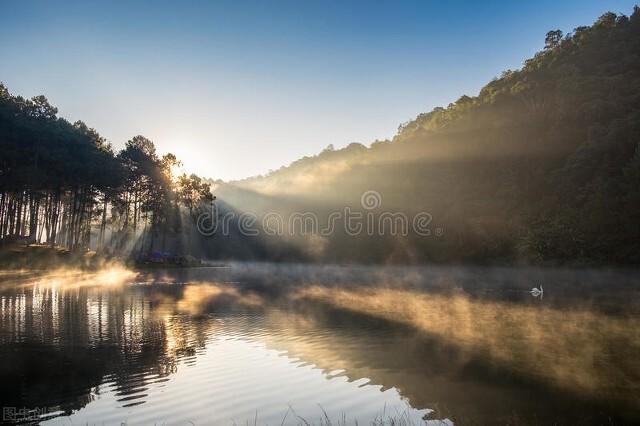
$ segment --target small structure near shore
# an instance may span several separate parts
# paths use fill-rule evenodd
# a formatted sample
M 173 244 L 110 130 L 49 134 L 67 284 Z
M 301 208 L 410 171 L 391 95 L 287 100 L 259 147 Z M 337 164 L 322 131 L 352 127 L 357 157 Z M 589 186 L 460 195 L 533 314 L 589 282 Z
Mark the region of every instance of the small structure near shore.
M 190 255 L 179 255 L 166 252 L 155 251 L 147 255 L 137 257 L 135 262 L 139 265 L 156 266 L 170 267 L 172 266 L 185 267 L 202 266 L 202 261 Z

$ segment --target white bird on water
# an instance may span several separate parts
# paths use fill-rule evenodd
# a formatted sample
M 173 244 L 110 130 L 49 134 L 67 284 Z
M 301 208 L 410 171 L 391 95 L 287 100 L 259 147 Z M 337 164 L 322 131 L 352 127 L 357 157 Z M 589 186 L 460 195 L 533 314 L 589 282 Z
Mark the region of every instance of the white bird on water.
M 544 292 L 542 285 L 541 284 L 539 289 L 535 287 L 533 288 L 532 289 L 530 292 L 534 297 L 538 297 L 539 295 L 542 299 Z

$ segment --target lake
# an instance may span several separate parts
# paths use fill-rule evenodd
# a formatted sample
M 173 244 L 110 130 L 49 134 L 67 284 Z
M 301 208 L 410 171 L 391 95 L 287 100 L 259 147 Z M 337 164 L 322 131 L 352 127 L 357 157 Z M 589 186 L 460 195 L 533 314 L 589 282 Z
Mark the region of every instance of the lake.
M 224 267 L 136 271 L 115 267 L 96 272 L 60 271 L 5 271 L 0 273 L 0 400 L 5 421 L 51 424 L 378 424 L 637 424 L 640 420 L 640 273 L 626 270 L 583 270 L 534 268 L 329 266 L 286 264 L 234 263 Z

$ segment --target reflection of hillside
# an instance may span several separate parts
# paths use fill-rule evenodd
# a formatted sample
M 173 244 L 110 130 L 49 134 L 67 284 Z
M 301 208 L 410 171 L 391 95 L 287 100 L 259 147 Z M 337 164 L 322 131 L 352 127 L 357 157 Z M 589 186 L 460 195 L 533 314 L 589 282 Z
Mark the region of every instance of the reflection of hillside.
M 562 309 L 558 306 L 471 296 L 467 293 L 427 292 L 408 285 L 394 289 L 378 286 L 349 286 L 350 272 L 362 277 L 363 270 L 328 269 L 342 278 L 341 282 L 325 269 L 309 271 L 304 279 L 290 266 L 288 278 L 273 270 L 220 271 L 217 278 L 240 279 L 245 285 L 226 285 L 197 275 L 212 273 L 201 269 L 184 277 L 188 285 L 159 285 L 146 280 L 138 285 L 116 286 L 70 285 L 84 281 L 76 276 L 68 283 L 30 280 L 28 285 L 9 285 L 0 289 L 1 401 L 9 406 L 52 407 L 67 413 L 83 407 L 101 394 L 112 393 L 119 407 L 148 403 L 147 410 L 152 410 L 156 382 L 164 382 L 184 364 L 194 364 L 216 337 L 258 342 L 278 351 L 287 351 L 287 362 L 314 364 L 328 374 L 382 386 L 382 390 L 395 387 L 415 408 L 435 409 L 432 418 L 449 418 L 479 424 L 505 421 L 514 413 L 522 419 L 538 418 L 543 425 L 554 419 L 573 424 L 575 419 L 598 424 L 613 414 L 623 421 L 638 420 L 637 408 L 633 406 L 640 368 L 632 354 L 640 352 L 637 320 L 627 318 L 624 310 L 611 317 L 598 310 Z M 302 287 L 287 284 L 309 282 L 313 271 L 341 288 L 323 285 Z M 417 276 L 405 284 L 419 284 L 425 277 Z M 383 283 L 388 275 L 369 272 Z
M 424 271 L 417 275 L 409 273 L 404 287 L 390 289 L 379 285 L 390 285 L 395 270 L 368 272 L 377 280 L 366 286 L 344 286 L 340 289 L 324 285 L 301 289 L 291 301 L 288 284 L 313 279 L 316 274 L 332 281 L 349 279 L 349 270 L 313 268 L 295 273 L 288 277 L 271 270 L 258 275 L 255 270 L 243 271 L 243 278 L 265 287 L 269 292 L 280 282 L 280 289 L 274 292 L 296 307 L 292 310 L 272 309 L 267 293 L 256 294 L 222 287 L 186 292 L 180 302 L 203 312 L 212 307 L 212 299 L 220 302 L 223 295 L 229 302 L 250 307 L 266 307 L 259 313 L 267 318 L 263 322 L 246 324 L 242 336 L 252 336 L 328 371 L 342 369 L 354 380 L 366 378 L 385 387 L 396 387 L 419 408 L 432 408 L 437 404 L 444 413 L 465 418 L 478 418 L 489 412 L 509 415 L 512 409 L 529 416 L 567 416 L 567 406 L 575 410 L 571 417 L 576 418 L 592 415 L 603 406 L 612 406 L 608 411 L 629 410 L 619 415 L 638 416 L 632 404 L 638 393 L 634 386 L 640 373 L 640 364 L 629 354 L 640 353 L 637 321 L 628 315 L 628 306 L 620 306 L 616 315 L 606 314 L 588 301 L 561 297 L 556 303 L 537 305 L 501 298 L 494 292 L 479 298 L 470 296 L 465 292 L 451 293 L 453 276 L 446 274 L 448 291 L 425 292 L 410 289 L 425 280 Z M 568 296 L 574 284 L 566 284 L 553 289 L 552 297 L 562 294 Z M 580 284 L 594 286 L 611 277 L 606 275 L 599 280 Z M 564 281 L 567 277 L 560 274 L 549 281 Z M 512 276 L 499 269 L 499 276 Z M 358 268 L 356 275 L 362 276 L 364 271 Z M 422 333 L 422 337 L 416 337 L 415 329 Z
M 597 366 L 585 363 L 584 354 L 558 353 L 569 350 L 562 342 L 577 343 L 593 352 L 597 342 L 587 340 L 596 339 L 599 334 L 592 329 L 595 321 L 587 321 L 588 315 L 581 317 L 587 331 L 580 332 L 572 318 L 546 341 L 538 334 L 532 333 L 533 341 L 521 341 L 525 336 L 519 333 L 517 323 L 526 321 L 528 308 L 520 306 L 520 317 L 506 320 L 511 308 L 506 303 L 502 313 L 497 306 L 492 306 L 494 320 L 504 320 L 504 324 L 487 324 L 491 317 L 487 311 L 475 312 L 479 307 L 468 306 L 464 311 L 476 318 L 478 326 L 487 328 L 487 332 L 457 340 L 450 337 L 470 332 L 468 324 L 459 323 L 460 331 L 445 327 L 438 333 L 419 322 L 411 324 L 395 310 L 396 317 L 385 316 L 388 310 L 370 306 L 366 296 L 348 300 L 348 304 L 333 303 L 327 299 L 329 294 L 338 295 L 334 289 L 318 288 L 307 290 L 302 299 L 281 298 L 270 301 L 251 292 L 240 292 L 233 288 L 207 286 L 185 293 L 176 306 L 186 301 L 197 308 L 197 314 L 233 309 L 225 304 L 242 305 L 248 312 L 223 326 L 225 334 L 266 343 L 269 348 L 287 351 L 287 357 L 315 365 L 329 374 L 342 374 L 353 380 L 367 379 L 384 389 L 395 387 L 414 407 L 436 409 L 433 418 L 452 418 L 482 423 L 518 416 L 551 420 L 566 419 L 585 419 L 586 423 L 603 420 L 600 410 L 607 406 L 607 417 L 612 411 L 624 418 L 637 415 L 629 400 L 634 397 L 632 388 L 625 389 L 631 394 L 625 395 L 603 387 L 609 383 L 600 383 L 597 390 L 587 394 L 584 389 L 566 388 L 573 381 L 589 376 Z M 605 374 L 613 374 L 612 380 L 618 383 L 633 383 L 633 378 L 626 382 L 614 371 L 632 373 L 637 370 L 627 356 L 621 356 L 620 365 L 602 364 L 603 373 L 592 377 L 594 383 Z M 634 337 L 623 329 L 614 327 L 618 320 L 604 320 L 604 326 L 611 334 L 610 338 L 601 342 L 600 350 L 620 348 L 612 343 L 622 336 Z M 435 311 L 431 305 L 431 310 L 444 321 L 456 321 L 455 312 Z M 561 365 L 550 365 L 549 374 L 531 365 L 539 356 L 543 364 L 555 362 Z M 409 303 L 401 301 L 396 304 L 400 311 L 413 312 Z M 571 333 L 583 334 L 583 339 L 579 344 Z M 539 316 L 543 323 L 550 323 L 543 310 Z M 433 299 L 454 303 L 452 299 L 437 296 Z M 559 345 L 555 352 L 544 354 L 552 345 Z M 496 347 L 479 347 L 471 342 L 488 344 Z M 508 328 L 512 328 L 512 335 L 504 335 Z
M 441 408 L 446 413 L 462 419 L 478 419 L 489 413 L 506 416 L 514 412 L 525 417 L 578 418 L 597 417 L 604 406 L 623 416 L 638 416 L 634 401 L 639 393 L 633 386 L 640 371 L 637 359 L 630 358 L 628 353 L 639 353 L 636 322 L 591 318 L 586 314 L 577 318 L 568 313 L 556 313 L 566 320 L 548 317 L 554 313 L 539 311 L 535 314 L 543 330 L 526 330 L 527 311 L 515 317 L 507 309 L 475 312 L 473 306 L 460 306 L 461 301 L 445 300 L 451 309 L 435 309 L 434 303 L 418 309 L 400 294 L 394 295 L 392 305 L 373 304 L 362 289 L 357 295 L 336 294 L 335 289 L 314 288 L 305 292 L 304 309 L 301 316 L 289 314 L 276 321 L 289 324 L 280 328 L 290 336 L 270 343 L 326 370 L 344 369 L 346 375 L 355 380 L 365 377 L 386 387 L 395 386 L 417 407 Z M 406 315 L 420 314 L 417 319 Z M 576 411 L 568 414 L 567 406 Z M 468 318 L 459 317 L 464 311 Z

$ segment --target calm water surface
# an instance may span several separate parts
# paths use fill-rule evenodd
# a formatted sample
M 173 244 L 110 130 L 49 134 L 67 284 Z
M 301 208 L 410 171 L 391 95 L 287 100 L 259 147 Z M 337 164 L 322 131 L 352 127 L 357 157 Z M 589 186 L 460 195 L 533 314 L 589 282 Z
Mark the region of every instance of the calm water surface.
M 402 421 L 411 424 L 637 424 L 640 419 L 640 274 L 630 271 L 585 271 L 540 269 L 351 267 L 255 264 L 233 264 L 228 267 L 136 272 L 115 268 L 90 274 L 74 271 L 0 272 L 0 399 L 4 418 L 52 424 L 327 424 Z M 544 295 L 535 297 L 528 290 L 543 285 Z

